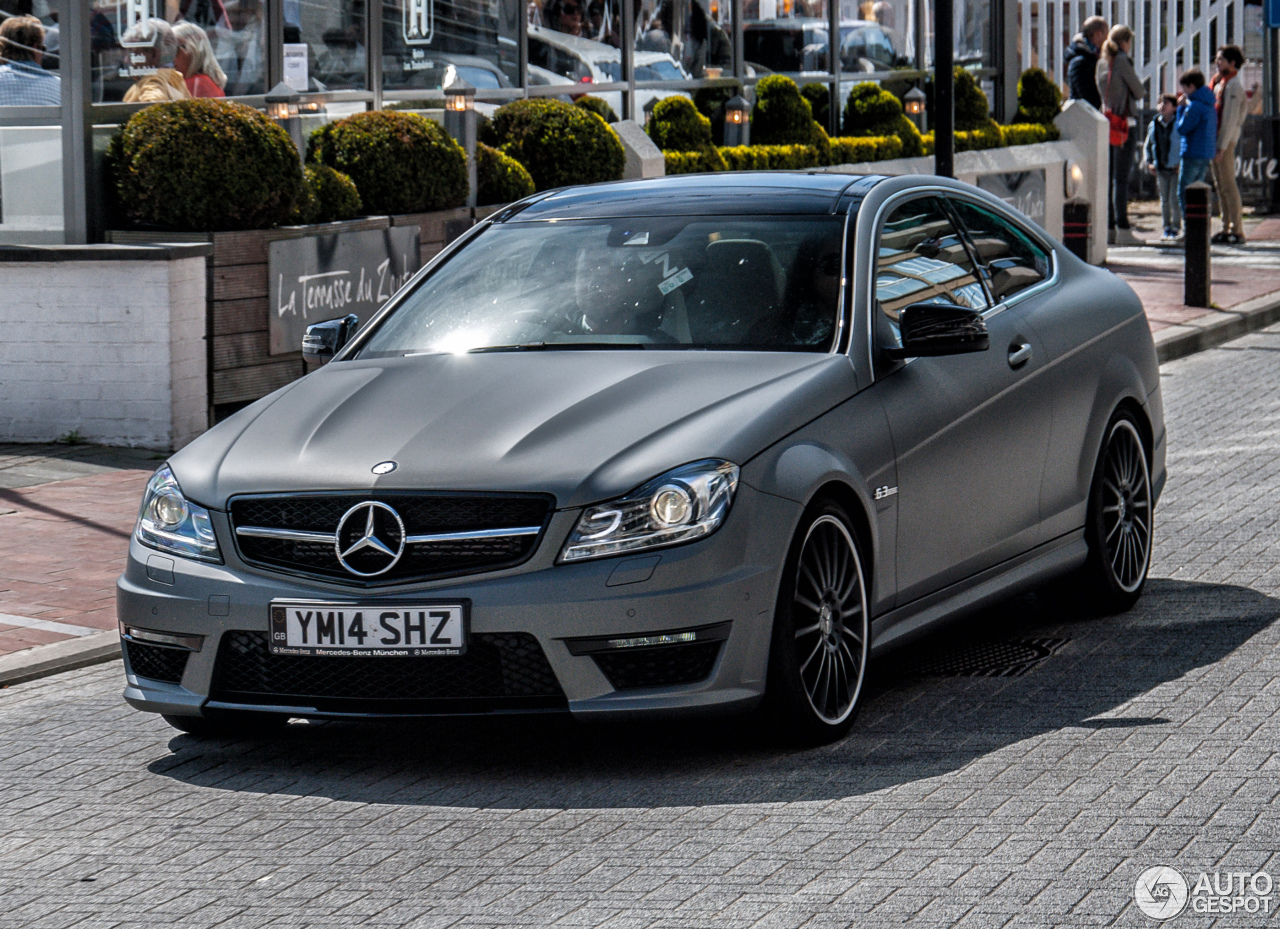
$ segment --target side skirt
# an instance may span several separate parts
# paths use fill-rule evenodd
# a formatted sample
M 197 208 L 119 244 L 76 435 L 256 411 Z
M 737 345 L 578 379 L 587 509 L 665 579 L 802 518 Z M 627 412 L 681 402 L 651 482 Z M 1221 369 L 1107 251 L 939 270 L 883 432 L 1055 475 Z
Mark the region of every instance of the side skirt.
M 1039 584 L 1067 573 L 1084 564 L 1089 550 L 1081 528 L 1044 544 L 1022 555 L 893 610 L 875 619 L 872 625 L 872 656 L 876 657 L 908 643 L 941 625 L 986 606 L 1033 588 Z

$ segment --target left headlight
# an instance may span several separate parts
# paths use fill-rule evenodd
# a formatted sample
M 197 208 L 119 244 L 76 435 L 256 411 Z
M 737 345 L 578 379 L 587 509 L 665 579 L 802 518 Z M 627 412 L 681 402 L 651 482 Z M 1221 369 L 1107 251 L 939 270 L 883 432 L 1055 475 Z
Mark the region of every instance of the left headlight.
M 735 464 L 720 460 L 704 460 L 682 466 L 657 477 L 619 499 L 584 509 L 559 558 L 561 563 L 592 559 L 691 542 L 709 535 L 718 529 L 728 514 L 738 484 L 739 468 Z
M 166 552 L 207 561 L 221 562 L 220 552 L 207 509 L 186 500 L 170 468 L 166 464 L 156 472 L 148 483 L 141 506 L 135 530 L 135 538 L 143 544 Z

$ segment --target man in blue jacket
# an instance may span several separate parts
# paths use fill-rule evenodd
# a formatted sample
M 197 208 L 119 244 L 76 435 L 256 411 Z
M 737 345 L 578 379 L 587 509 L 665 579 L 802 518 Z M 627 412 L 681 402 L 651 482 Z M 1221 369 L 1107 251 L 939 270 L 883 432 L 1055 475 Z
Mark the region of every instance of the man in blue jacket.
M 1191 68 L 1181 74 L 1179 80 L 1181 92 L 1175 126 L 1181 138 L 1181 157 L 1178 181 L 1179 204 L 1185 217 L 1185 190 L 1188 185 L 1204 180 L 1216 151 L 1217 127 L 1216 99 L 1212 90 L 1206 86 L 1204 74 L 1197 68 Z
M 1096 109 L 1101 110 L 1102 104 L 1096 81 L 1096 68 L 1100 52 L 1100 48 L 1108 33 L 1108 23 L 1102 16 L 1092 16 L 1084 21 L 1080 33 L 1075 36 L 1064 54 L 1064 60 L 1066 64 L 1070 99 L 1086 100 Z

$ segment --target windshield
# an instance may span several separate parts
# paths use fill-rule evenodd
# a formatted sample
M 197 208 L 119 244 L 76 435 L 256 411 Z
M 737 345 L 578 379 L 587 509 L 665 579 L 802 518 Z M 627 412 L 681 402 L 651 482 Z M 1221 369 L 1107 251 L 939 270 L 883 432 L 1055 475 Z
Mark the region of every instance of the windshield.
M 385 357 L 413 353 L 586 348 L 736 349 L 741 350 L 828 351 L 832 343 L 838 310 L 843 219 L 839 217 L 669 217 L 500 224 L 486 230 L 418 286 L 372 333 L 356 357 Z

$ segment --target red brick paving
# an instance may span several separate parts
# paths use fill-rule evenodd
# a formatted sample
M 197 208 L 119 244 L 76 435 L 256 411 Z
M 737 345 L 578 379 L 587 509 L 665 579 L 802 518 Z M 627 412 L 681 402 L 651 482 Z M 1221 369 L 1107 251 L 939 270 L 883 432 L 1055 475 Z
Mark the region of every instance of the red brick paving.
M 107 630 L 115 628 L 114 583 L 123 568 L 140 498 L 151 472 L 143 470 L 125 470 L 15 490 L 0 489 L 0 510 L 14 509 L 12 514 L 0 516 L 0 613 Z M 0 621 L 0 655 L 67 638 L 53 632 L 9 626 Z
M 1181 268 L 1159 268 L 1108 262 L 1107 267 L 1127 282 L 1142 300 L 1153 332 L 1205 315 L 1210 310 L 1183 305 L 1184 276 Z M 1262 295 L 1276 291 L 1280 281 L 1268 274 L 1260 274 L 1238 266 L 1216 267 L 1212 266 L 1211 299 L 1219 308 L 1226 309 Z

